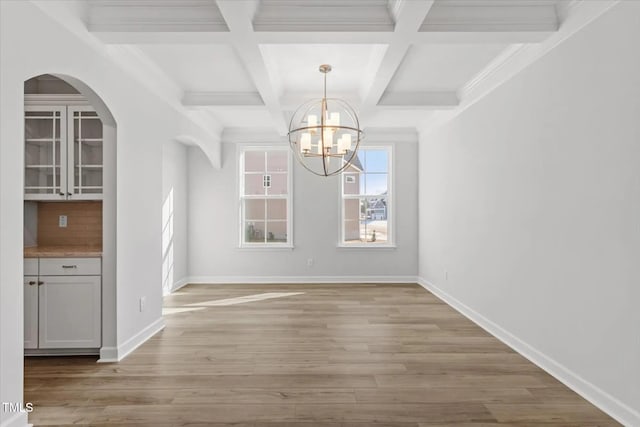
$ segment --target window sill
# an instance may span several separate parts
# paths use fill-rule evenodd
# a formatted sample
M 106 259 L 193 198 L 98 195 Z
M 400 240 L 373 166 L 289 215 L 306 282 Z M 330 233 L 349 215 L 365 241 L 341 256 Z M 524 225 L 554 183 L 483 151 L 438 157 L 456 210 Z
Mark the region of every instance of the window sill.
M 358 250 L 365 249 L 370 250 L 368 249 L 381 250 L 396 250 L 397 246 L 394 244 L 338 244 L 337 247 L 339 249 L 354 249 Z
M 292 251 L 295 247 L 292 245 L 268 245 L 241 245 L 237 247 L 239 250 L 246 251 Z

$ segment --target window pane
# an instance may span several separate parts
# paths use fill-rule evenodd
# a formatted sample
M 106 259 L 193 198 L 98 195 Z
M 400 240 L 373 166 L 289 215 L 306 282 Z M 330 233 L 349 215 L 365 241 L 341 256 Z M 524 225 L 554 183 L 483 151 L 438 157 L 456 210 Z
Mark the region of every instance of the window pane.
M 387 150 L 365 150 L 365 168 L 368 173 L 375 172 L 379 172 L 388 173 L 388 154 Z
M 245 174 L 245 195 L 265 195 L 265 189 L 263 185 L 263 174 Z
M 343 193 L 346 195 L 355 195 L 359 194 L 360 188 L 360 174 L 354 173 L 345 173 L 343 176 Z
M 245 242 L 250 243 L 254 243 L 258 242 L 263 244 L 265 240 L 265 229 L 266 229 L 264 221 L 245 221 Z
M 265 200 L 261 199 L 256 200 L 250 199 L 252 200 L 245 200 L 244 205 L 245 209 L 244 210 L 245 220 L 264 220 L 265 216 Z
M 282 243 L 287 241 L 287 225 L 286 221 L 268 221 L 267 224 L 267 242 Z
M 286 172 L 288 169 L 288 151 L 279 150 L 277 151 L 271 151 L 267 153 L 267 172 Z
M 267 201 L 267 220 L 285 220 L 286 222 L 287 216 L 287 201 L 283 199 L 272 199 Z
M 288 180 L 286 174 L 279 173 L 271 175 L 271 186 L 267 190 L 267 194 L 272 195 L 283 195 L 287 194 Z
M 240 230 L 242 243 L 254 244 L 268 246 L 277 246 L 283 243 L 290 243 L 291 239 L 287 232 L 289 224 L 289 172 L 289 151 L 274 147 L 255 150 L 249 149 L 242 151 L 239 163 L 241 176 L 243 180 L 240 197 L 242 209 L 242 225 Z
M 368 173 L 364 175 L 365 185 L 365 194 L 370 195 L 386 195 L 388 191 L 388 174 L 372 174 Z
M 345 241 L 359 241 L 360 239 L 359 225 L 360 219 L 363 215 L 361 212 L 359 199 L 344 199 L 344 231 Z
M 244 167 L 246 172 L 265 172 L 265 153 L 262 151 L 246 151 L 244 155 L 245 156 L 244 163 Z

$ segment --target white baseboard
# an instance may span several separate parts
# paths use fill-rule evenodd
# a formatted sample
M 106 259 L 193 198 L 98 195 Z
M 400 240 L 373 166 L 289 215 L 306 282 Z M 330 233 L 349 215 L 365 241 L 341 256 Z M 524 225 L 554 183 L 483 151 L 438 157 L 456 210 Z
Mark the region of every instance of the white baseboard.
M 530 361 L 554 377 L 597 407 L 621 423 L 628 426 L 640 426 L 640 413 L 576 374 L 569 369 L 512 334 L 428 281 L 419 277 L 418 283 L 453 308 Z
M 15 413 L 9 418 L 5 420 L 0 423 L 0 427 L 28 427 L 33 426 L 28 423 L 27 413 Z
M 99 363 L 108 363 L 121 361 L 128 355 L 154 335 L 165 327 L 165 322 L 163 318 L 159 318 L 119 346 L 117 348 L 113 347 L 105 347 L 101 349 Z
M 396 283 L 400 284 L 413 283 L 417 283 L 417 276 L 192 276 L 184 279 L 187 282 L 181 285 L 182 286 L 188 283 L 197 284 L 328 284 L 351 283 Z
M 171 292 L 174 292 L 178 290 L 188 284 L 191 283 L 189 277 L 184 277 L 186 278 L 183 278 L 174 283 L 173 287 L 171 288 Z
M 102 347 L 100 350 L 100 358 L 97 363 L 108 363 L 117 362 L 118 360 L 118 351 L 117 347 Z

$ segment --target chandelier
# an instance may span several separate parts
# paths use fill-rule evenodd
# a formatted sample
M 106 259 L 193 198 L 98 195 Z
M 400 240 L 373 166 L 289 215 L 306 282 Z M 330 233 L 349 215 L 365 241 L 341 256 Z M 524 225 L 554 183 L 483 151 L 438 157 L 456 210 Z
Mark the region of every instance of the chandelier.
M 300 106 L 293 115 L 290 123 L 288 136 L 291 147 L 300 163 L 309 171 L 320 176 L 327 176 L 336 175 L 350 166 L 356 157 L 358 148 L 363 136 L 363 132 L 360 128 L 358 118 L 353 108 L 343 100 L 334 98 L 326 98 L 326 81 L 327 75 L 332 69 L 330 65 L 325 64 L 319 66 L 319 70 L 324 76 L 324 87 L 323 98 L 310 101 Z

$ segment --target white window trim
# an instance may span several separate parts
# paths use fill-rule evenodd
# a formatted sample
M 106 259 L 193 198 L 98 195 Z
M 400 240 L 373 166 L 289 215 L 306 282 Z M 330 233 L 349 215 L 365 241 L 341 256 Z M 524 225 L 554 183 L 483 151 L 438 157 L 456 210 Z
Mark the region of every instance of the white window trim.
M 238 248 L 245 250 L 256 250 L 260 251 L 265 250 L 290 250 L 294 248 L 293 231 L 293 210 L 292 203 L 293 188 L 292 169 L 293 165 L 291 151 L 288 145 L 278 143 L 258 145 L 259 144 L 242 144 L 238 143 L 236 147 L 236 161 L 237 173 L 236 186 L 237 208 L 238 213 L 236 227 L 238 231 Z M 285 198 L 287 201 L 287 236 L 288 242 L 284 243 L 250 242 L 244 242 L 243 213 L 243 200 L 250 197 L 244 196 L 244 153 L 248 151 L 267 151 L 274 150 L 285 151 L 287 154 L 287 180 L 288 190 Z
M 396 249 L 396 230 L 395 213 L 396 209 L 395 200 L 395 181 L 394 177 L 395 173 L 395 144 L 389 143 L 380 143 L 373 145 L 361 145 L 361 149 L 368 150 L 387 150 L 389 155 L 388 158 L 388 189 L 387 202 L 390 207 L 390 213 L 387 218 L 388 224 L 388 239 L 386 243 L 345 243 L 344 236 L 345 236 L 344 219 L 344 205 L 343 182 L 344 176 L 341 172 L 339 183 L 339 227 L 337 248 L 342 249 L 354 249 L 391 250 Z

